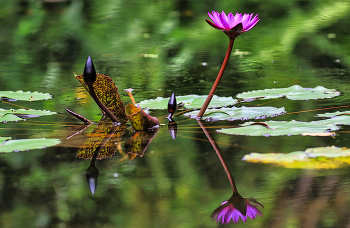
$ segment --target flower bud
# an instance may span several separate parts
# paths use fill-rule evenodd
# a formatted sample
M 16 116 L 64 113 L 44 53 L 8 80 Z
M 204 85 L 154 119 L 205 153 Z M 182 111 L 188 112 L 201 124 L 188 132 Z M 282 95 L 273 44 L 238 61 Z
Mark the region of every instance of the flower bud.
M 173 93 L 170 98 L 168 104 L 168 108 L 169 116 L 170 118 L 177 109 L 177 104 L 176 100 L 175 93 Z
M 88 85 L 92 85 L 96 80 L 96 71 L 94 65 L 90 56 L 89 56 L 86 62 L 84 69 L 83 76 L 84 82 Z

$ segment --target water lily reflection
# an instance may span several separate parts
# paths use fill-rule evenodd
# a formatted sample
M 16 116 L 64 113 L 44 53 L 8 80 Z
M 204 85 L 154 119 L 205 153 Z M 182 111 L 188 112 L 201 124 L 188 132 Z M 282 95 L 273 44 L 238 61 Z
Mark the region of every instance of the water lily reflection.
M 245 223 L 247 219 L 249 216 L 251 219 L 255 219 L 257 215 L 263 216 L 262 215 L 262 214 L 257 208 L 255 205 L 262 207 L 264 207 L 254 199 L 245 199 L 239 194 L 237 193 L 232 195 L 230 199 L 228 201 L 224 201 L 212 214 L 212 218 L 218 222 L 221 220 L 221 224 L 228 223 L 232 220 L 235 223 L 239 222 L 240 217 Z
M 257 214 L 258 215 L 262 216 L 262 213 L 257 209 L 256 205 L 263 208 L 263 205 L 259 203 L 254 199 L 248 199 L 244 198 L 239 194 L 235 183 L 233 177 L 227 164 L 217 144 L 214 139 L 205 127 L 201 120 L 197 120 L 198 123 L 207 137 L 212 146 L 216 153 L 225 171 L 231 185 L 232 191 L 232 195 L 229 200 L 222 202 L 220 206 L 214 210 L 212 214 L 212 218 L 219 222 L 221 219 L 221 224 L 225 224 L 231 222 L 231 218 L 234 223 L 237 223 L 240 218 L 246 223 L 248 217 L 255 219 Z

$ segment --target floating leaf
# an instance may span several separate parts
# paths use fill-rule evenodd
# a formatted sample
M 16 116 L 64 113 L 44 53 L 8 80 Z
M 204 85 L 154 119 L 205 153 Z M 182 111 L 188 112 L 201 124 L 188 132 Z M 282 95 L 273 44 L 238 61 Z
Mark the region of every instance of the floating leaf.
M 92 159 L 95 151 L 100 145 L 103 140 L 107 137 L 111 137 L 110 138 L 103 147 L 99 153 L 97 159 L 101 159 L 113 156 L 117 149 L 117 142 L 121 142 L 121 138 L 124 134 L 126 127 L 125 123 L 117 126 L 113 125 L 110 121 L 105 120 L 101 120 L 91 133 L 89 138 L 83 145 L 79 150 L 76 157 L 87 159 Z
M 10 114 L 6 114 L 2 116 L 0 116 L 0 122 L 6 122 L 19 121 L 23 120 L 22 118 L 15 116 L 17 115 Z
M 128 104 L 125 109 L 128 118 L 131 123 L 132 127 L 135 131 L 141 131 L 150 129 L 159 126 L 159 120 L 156 118 L 151 116 L 142 110 L 141 108 L 137 107 L 133 104 Z
M 312 158 L 321 157 L 333 158 L 338 157 L 350 157 L 350 149 L 348 148 L 341 148 L 333 146 L 330 146 L 326 147 L 321 147 L 313 148 L 309 148 L 304 152 L 308 155 L 307 156 Z
M 350 149 L 346 148 L 340 148 L 333 146 L 329 147 L 325 147 L 309 148 L 304 151 L 299 151 L 288 153 L 266 153 L 262 154 L 258 153 L 253 153 L 245 155 L 243 158 L 244 161 L 254 162 L 269 163 L 274 163 L 289 168 L 321 169 L 337 168 L 345 163 L 350 163 Z
M 329 113 L 317 114 L 316 117 L 332 117 L 344 115 L 349 115 L 350 117 L 350 111 L 341 111 L 343 112 L 336 111 L 338 112 Z
M 48 93 L 31 92 L 15 91 L 17 92 L 11 91 L 0 91 L 0 97 L 4 97 L 17 100 L 27 101 L 31 101 L 44 100 L 51 99 L 52 97 L 53 96 Z
M 226 128 L 216 131 L 222 133 L 233 135 L 261 136 L 266 136 L 299 135 L 305 133 L 322 133 L 326 132 L 335 131 L 340 128 L 332 124 L 325 124 L 327 123 L 322 124 L 317 122 L 300 122 L 293 120 L 291 121 L 269 121 L 263 122 L 270 127 L 259 125 L 251 125 L 255 122 L 248 122 L 241 125 L 243 127 L 230 128 Z
M 248 92 L 244 92 L 240 94 L 237 95 L 237 98 L 250 99 L 256 98 L 269 99 L 277 98 L 286 96 L 285 97 L 292 100 L 300 100 L 319 99 L 330 98 L 341 95 L 339 94 L 341 93 L 333 89 L 327 89 L 321 86 L 318 86 L 314 88 L 304 88 L 298 85 L 297 85 L 292 86 L 287 88 L 271 89 L 260 90 Z
M 185 96 L 177 96 L 176 99 L 178 104 L 183 104 L 185 108 L 189 109 L 200 108 L 202 107 L 207 97 L 206 95 L 201 96 L 197 95 L 187 95 Z M 166 109 L 168 106 L 169 98 L 167 98 L 157 97 L 156 99 L 146 100 L 140 102 L 139 104 L 142 108 L 155 109 Z M 215 95 L 214 95 L 208 107 L 208 108 L 228 106 L 233 105 L 237 103 L 237 100 L 232 98 L 233 97 L 219 97 Z
M 280 108 L 270 107 L 261 106 L 263 107 L 246 107 L 244 106 L 240 108 L 232 107 L 232 108 L 210 109 L 206 110 L 205 114 L 204 114 L 203 118 L 208 121 L 227 120 L 231 121 L 236 120 L 246 120 L 255 118 L 256 119 L 264 119 L 268 117 L 272 117 L 286 113 L 284 107 Z M 193 111 L 191 112 L 185 113 L 184 116 L 188 116 L 191 118 L 196 118 L 196 117 L 199 112 L 200 111 Z
M 342 116 L 337 116 L 327 119 L 317 121 L 318 123 L 325 124 L 343 125 L 350 125 L 350 116 L 348 115 L 340 115 Z
M 305 136 L 335 136 L 335 132 L 327 132 L 323 133 L 303 133 L 300 135 Z
M 113 112 L 114 115 L 121 121 L 126 120 L 125 106 L 118 93 L 118 89 L 115 85 L 114 81 L 108 76 L 106 76 L 102 74 L 97 74 L 97 78 L 93 85 L 95 92 L 97 96 L 106 107 Z M 83 75 L 81 74 L 74 73 L 75 76 L 88 92 L 89 92 L 88 86 L 85 83 L 83 79 Z
M 303 152 L 305 151 L 297 151 L 295 152 L 289 153 L 283 154 L 285 153 L 263 153 L 265 154 L 257 153 L 253 153 L 245 155 L 243 158 L 244 161 L 258 162 L 267 163 L 282 163 L 286 162 L 287 163 L 291 163 L 297 161 L 304 161 L 308 160 L 308 156 Z
M 14 110 L 14 109 L 7 110 L 0 108 L 0 122 L 5 122 L 18 121 L 23 120 L 23 119 L 19 117 L 28 118 L 36 117 L 44 115 L 52 115 L 57 113 L 55 112 L 47 111 L 45 110 L 23 109 Z
M 60 139 L 54 139 L 38 138 L 36 139 L 26 139 L 12 140 L 8 140 L 0 144 L 0 152 L 15 152 L 24 151 L 32 149 L 37 149 L 44 148 L 56 145 L 60 143 Z
M 43 110 L 25 109 L 16 109 L 18 110 L 12 109 L 8 110 L 0 108 L 0 117 L 1 117 L 7 114 L 13 114 L 20 115 L 21 117 L 25 116 L 26 118 L 35 117 L 46 115 L 50 115 L 57 114 L 56 112 L 46 111 L 48 110 Z
M 5 141 L 11 139 L 11 137 L 1 137 L 0 135 L 0 144 L 1 144 Z

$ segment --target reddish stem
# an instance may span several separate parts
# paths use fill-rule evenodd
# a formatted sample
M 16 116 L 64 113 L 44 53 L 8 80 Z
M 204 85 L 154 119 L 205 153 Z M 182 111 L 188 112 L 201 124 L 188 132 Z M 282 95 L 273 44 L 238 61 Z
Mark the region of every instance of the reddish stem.
M 219 158 L 220 162 L 221 162 L 224 169 L 227 175 L 230 182 L 232 188 L 233 194 L 237 194 L 238 193 L 234 180 L 227 164 L 217 144 L 205 127 L 201 121 L 197 119 L 197 121 L 200 126 L 210 142 L 216 153 Z
M 229 44 L 224 61 L 218 75 L 210 92 L 205 102 L 199 112 L 196 118 L 199 119 L 204 115 L 204 113 L 206 110 L 218 86 L 224 72 L 232 50 L 234 42 L 234 39 L 231 39 L 230 37 Z

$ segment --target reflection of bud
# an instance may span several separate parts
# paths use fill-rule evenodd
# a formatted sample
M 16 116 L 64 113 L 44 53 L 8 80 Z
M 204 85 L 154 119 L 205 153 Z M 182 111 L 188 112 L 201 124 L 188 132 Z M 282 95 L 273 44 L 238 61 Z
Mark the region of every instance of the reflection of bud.
M 96 80 L 96 71 L 94 65 L 90 56 L 89 56 L 87 60 L 84 68 L 83 77 L 84 81 L 87 85 L 91 84 L 92 85 Z
M 233 222 L 237 223 L 240 217 L 245 223 L 248 217 L 252 218 L 250 219 L 255 219 L 256 215 L 258 215 L 262 216 L 262 213 L 258 210 L 254 204 L 259 205 L 257 206 L 264 207 L 254 199 L 244 199 L 241 195 L 237 194 L 232 195 L 230 199 L 228 201 L 224 201 L 221 205 L 221 206 L 214 210 L 212 214 L 212 218 L 217 220 L 217 222 L 219 222 L 221 218 L 221 224 L 225 224 L 230 222 L 231 218 L 232 218 Z
M 176 139 L 177 129 L 177 124 L 172 118 L 168 118 L 169 122 L 168 125 L 168 129 L 171 136 L 174 140 Z
M 92 194 L 94 194 L 97 186 L 98 178 L 99 174 L 99 170 L 94 166 L 90 166 L 86 171 L 86 178 L 90 189 Z

